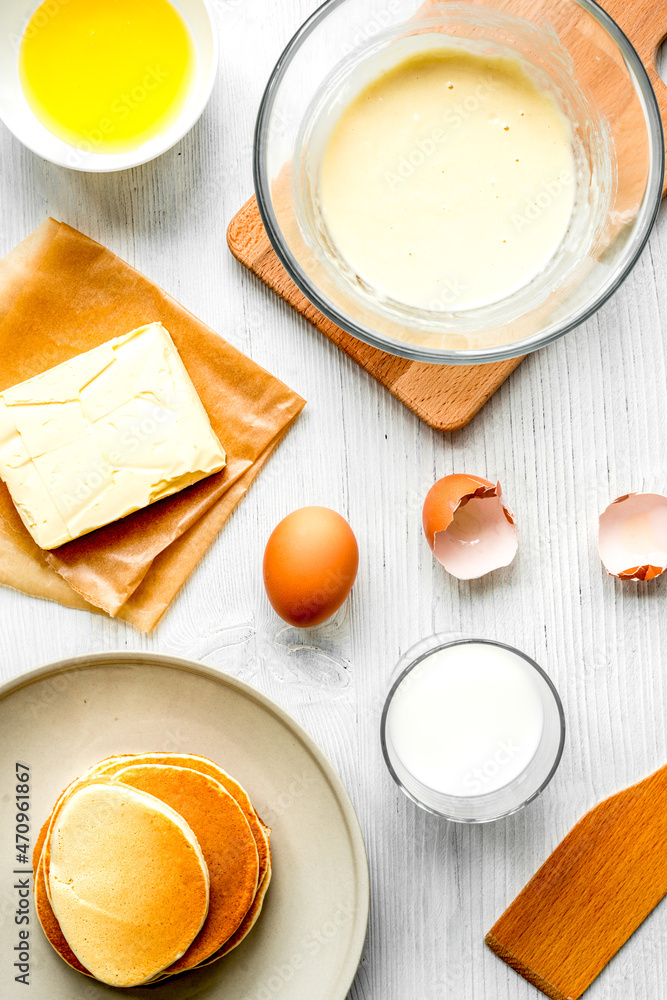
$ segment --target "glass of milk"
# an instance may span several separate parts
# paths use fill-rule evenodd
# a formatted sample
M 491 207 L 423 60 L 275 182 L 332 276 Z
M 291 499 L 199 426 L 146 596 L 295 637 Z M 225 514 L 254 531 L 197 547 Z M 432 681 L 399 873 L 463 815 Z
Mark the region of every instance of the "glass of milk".
M 419 806 L 437 815 L 457 822 L 486 822 L 510 815 L 535 798 L 547 785 L 558 766 L 564 746 L 565 724 L 561 700 L 551 680 L 536 662 L 519 650 L 493 640 L 434 636 L 417 644 L 402 657 L 394 672 L 381 719 L 381 744 L 387 766 L 398 786 Z

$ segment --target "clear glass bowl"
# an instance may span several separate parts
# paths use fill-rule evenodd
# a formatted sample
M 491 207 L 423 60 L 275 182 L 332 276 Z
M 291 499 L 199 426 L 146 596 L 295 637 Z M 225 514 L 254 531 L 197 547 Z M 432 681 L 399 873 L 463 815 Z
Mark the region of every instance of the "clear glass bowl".
M 257 201 L 268 236 L 285 269 L 307 298 L 334 323 L 363 341 L 392 354 L 424 362 L 448 364 L 493 362 L 533 351 L 565 334 L 589 317 L 621 284 L 642 251 L 660 206 L 665 168 L 665 149 L 660 111 L 647 72 L 633 47 L 612 19 L 591 0 L 426 0 L 328 0 L 296 33 L 275 67 L 263 97 L 256 125 L 254 167 Z M 567 232 L 551 263 L 525 287 L 489 305 L 457 312 L 445 304 L 427 310 L 401 304 L 356 276 L 329 239 L 318 200 L 318 171 L 328 132 L 373 65 L 390 65 L 406 47 L 443 45 L 443 35 L 449 45 L 484 54 L 517 56 L 530 75 L 554 96 L 570 124 L 578 178 L 575 206 Z
M 395 782 L 410 799 L 427 811 L 451 821 L 466 823 L 483 823 L 505 818 L 534 800 L 547 786 L 559 765 L 565 742 L 565 720 L 561 700 L 550 678 L 538 664 L 523 652 L 503 643 L 481 638 L 435 635 L 421 641 L 404 654 L 393 672 L 381 719 L 381 745 L 386 764 Z M 392 734 L 390 710 L 395 697 L 405 683 L 411 684 L 411 672 L 440 649 L 468 644 L 481 644 L 500 648 L 514 654 L 536 692 L 542 707 L 543 719 L 542 731 L 534 753 L 523 769 L 504 785 L 490 792 L 457 796 L 429 787 L 410 771 L 397 751 Z

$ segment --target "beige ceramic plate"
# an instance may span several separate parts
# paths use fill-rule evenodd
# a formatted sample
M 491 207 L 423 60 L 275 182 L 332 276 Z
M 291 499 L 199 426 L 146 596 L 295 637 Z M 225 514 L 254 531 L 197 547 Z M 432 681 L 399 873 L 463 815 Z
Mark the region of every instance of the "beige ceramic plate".
M 131 652 L 90 655 L 46 666 L 0 688 L 0 979 L 2 1000 L 26 1000 L 97 1000 L 102 997 L 132 997 L 159 1000 L 344 1000 L 355 974 L 365 938 L 369 903 L 368 869 L 363 841 L 353 807 L 335 771 L 307 734 L 273 702 L 244 683 L 194 662 L 156 654 Z M 261 916 L 248 938 L 230 955 L 214 965 L 161 986 L 118 991 L 73 972 L 51 949 L 34 917 L 31 894 L 22 898 L 32 865 L 19 862 L 25 827 L 17 821 L 15 785 L 26 788 L 15 776 L 16 764 L 30 768 L 30 847 L 63 786 L 93 763 L 109 755 L 156 750 L 203 754 L 220 764 L 245 786 L 262 818 L 273 828 L 274 875 Z M 19 960 L 29 951 L 29 992 L 14 978 L 24 971 Z M 26 912 L 30 923 L 18 923 Z

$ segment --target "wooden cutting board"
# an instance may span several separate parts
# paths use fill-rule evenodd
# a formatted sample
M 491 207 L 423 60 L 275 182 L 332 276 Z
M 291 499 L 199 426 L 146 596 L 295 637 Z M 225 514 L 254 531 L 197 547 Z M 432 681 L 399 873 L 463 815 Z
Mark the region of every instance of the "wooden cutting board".
M 462 365 L 444 366 L 415 362 L 388 354 L 357 339 L 337 326 L 312 305 L 290 278 L 273 250 L 263 225 L 254 195 L 232 220 L 227 233 L 228 244 L 233 255 L 411 410 L 426 423 L 438 430 L 451 431 L 466 425 L 519 364 L 523 357 L 486 365 Z
M 397 357 L 366 344 L 339 328 L 311 304 L 287 274 L 273 250 L 261 220 L 254 195 L 230 222 L 227 234 L 228 244 L 233 255 L 405 405 L 429 426 L 442 431 L 456 430 L 469 422 L 524 358 L 519 357 L 496 363 L 483 365 L 435 365 L 417 362 Z M 667 0 L 606 0 L 603 5 L 629 37 L 644 62 L 656 92 L 667 131 L 667 88 L 658 75 L 656 64 L 657 51 L 667 32 Z
M 600 803 L 579 821 L 489 932 L 485 939 L 488 948 L 552 1000 L 577 1000 L 667 892 L 667 766 L 637 784 Z

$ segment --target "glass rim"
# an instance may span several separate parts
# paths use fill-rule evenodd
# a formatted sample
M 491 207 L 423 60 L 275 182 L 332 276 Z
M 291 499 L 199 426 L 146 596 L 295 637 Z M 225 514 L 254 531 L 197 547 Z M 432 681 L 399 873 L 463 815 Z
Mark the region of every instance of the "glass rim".
M 265 168 L 270 116 L 279 87 L 296 53 L 311 34 L 335 9 L 355 0 L 325 0 L 294 34 L 282 52 L 269 78 L 261 100 L 255 126 L 253 146 L 253 177 L 258 210 L 274 252 L 292 280 L 311 303 L 328 319 L 349 334 L 381 351 L 411 360 L 440 365 L 493 363 L 523 356 L 550 344 L 587 321 L 614 295 L 633 269 L 646 245 L 661 206 L 666 166 L 665 135 L 658 101 L 645 66 L 626 34 L 606 11 L 594 0 L 563 0 L 582 8 L 598 21 L 616 43 L 622 55 L 645 109 L 650 154 L 647 186 L 637 216 L 639 230 L 632 242 L 632 249 L 590 301 L 566 318 L 522 340 L 481 349 L 451 349 L 431 348 L 396 340 L 352 319 L 336 307 L 317 287 L 304 272 L 285 241 L 272 204 L 269 180 Z
M 484 638 L 468 637 L 450 639 L 436 634 L 422 640 L 408 649 L 399 660 L 398 667 L 405 660 L 409 661 L 393 681 L 384 702 L 380 723 L 380 740 L 383 757 L 388 770 L 399 789 L 420 808 L 439 818 L 468 825 L 479 825 L 507 818 L 525 807 L 542 793 L 551 781 L 559 766 L 563 754 L 567 729 L 563 705 L 558 691 L 548 674 L 534 659 L 520 649 L 502 641 Z M 466 817 L 453 816 L 426 804 L 407 788 L 393 766 L 387 745 L 386 732 L 387 716 L 395 694 L 404 680 L 418 664 L 439 650 L 453 646 L 467 644 L 481 644 L 499 647 L 517 655 L 536 671 L 544 681 L 556 705 L 560 732 L 558 749 L 548 773 L 537 788 L 519 804 L 488 818 Z M 465 796 L 447 795 L 450 800 L 463 803 L 488 799 L 500 790 L 475 796 Z M 431 640 L 433 645 L 412 657 L 415 652 Z

